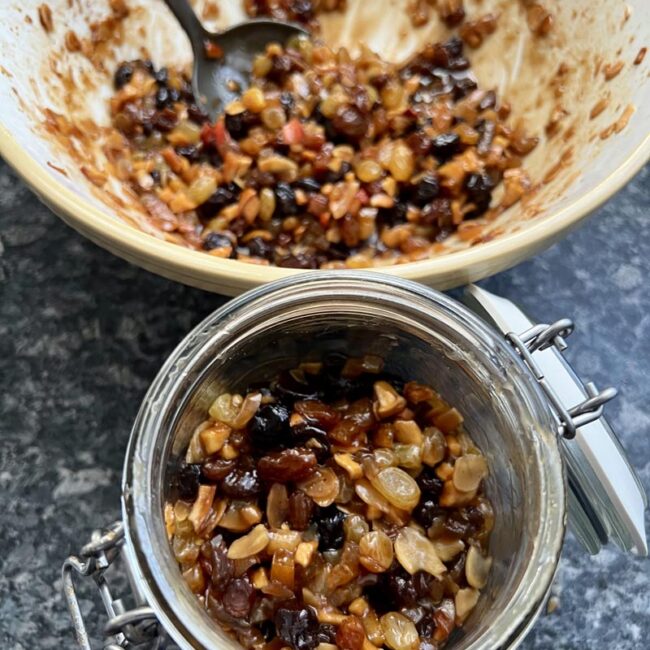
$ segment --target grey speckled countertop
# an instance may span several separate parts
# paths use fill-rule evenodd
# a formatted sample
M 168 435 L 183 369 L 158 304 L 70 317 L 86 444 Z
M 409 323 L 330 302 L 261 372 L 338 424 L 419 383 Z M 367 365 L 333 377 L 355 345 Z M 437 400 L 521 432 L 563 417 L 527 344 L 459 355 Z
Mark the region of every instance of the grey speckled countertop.
M 223 298 L 169 282 L 130 265 L 89 243 L 63 224 L 0 161 L 0 646 L 12 650 L 72 648 L 73 640 L 62 596 L 59 569 L 63 557 L 78 549 L 93 529 L 119 518 L 119 479 L 129 429 L 144 393 L 166 356 L 191 327 L 224 302 Z M 609 417 L 632 457 L 646 488 L 650 491 L 650 288 L 650 166 L 569 238 L 536 258 L 481 284 L 487 288 L 519 302 L 534 316 L 548 321 L 571 315 L 578 327 L 568 353 L 581 374 L 601 385 L 610 383 L 621 388 L 621 395 L 608 409 Z M 563 554 L 558 580 L 559 609 L 541 619 L 523 645 L 527 650 L 640 649 L 650 647 L 650 561 L 626 556 L 610 547 L 594 558 L 587 556 L 570 535 Z M 99 623 L 99 604 L 84 590 L 82 609 Z

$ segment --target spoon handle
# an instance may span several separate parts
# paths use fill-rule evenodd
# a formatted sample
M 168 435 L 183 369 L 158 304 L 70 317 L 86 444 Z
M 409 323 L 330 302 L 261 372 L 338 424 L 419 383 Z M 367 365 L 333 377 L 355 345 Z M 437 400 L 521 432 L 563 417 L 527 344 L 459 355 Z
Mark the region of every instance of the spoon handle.
M 165 0 L 165 3 L 172 12 L 190 39 L 194 52 L 201 52 L 203 47 L 203 42 L 205 38 L 206 32 L 196 15 L 188 0 Z

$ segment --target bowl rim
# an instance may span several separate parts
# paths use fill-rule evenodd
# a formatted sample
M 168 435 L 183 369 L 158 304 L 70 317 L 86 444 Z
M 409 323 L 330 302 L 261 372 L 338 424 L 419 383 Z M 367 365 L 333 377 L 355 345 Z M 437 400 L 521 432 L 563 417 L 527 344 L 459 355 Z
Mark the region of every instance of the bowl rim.
M 61 183 L 32 157 L 4 125 L 0 121 L 0 154 L 47 206 L 64 219 L 66 214 L 74 227 L 79 226 L 90 239 L 112 251 L 117 248 L 139 264 L 146 260 L 152 268 L 173 268 L 184 273 L 187 279 L 198 279 L 205 285 L 218 285 L 224 281 L 239 290 L 305 272 L 300 269 L 288 269 L 275 266 L 262 266 L 236 260 L 220 258 L 170 242 L 143 231 L 116 216 L 108 215 Z M 503 266 L 511 266 L 518 262 L 516 252 L 551 243 L 565 230 L 575 225 L 620 190 L 644 165 L 650 157 L 650 128 L 623 163 L 593 188 L 567 206 L 528 227 L 463 250 L 440 255 L 424 260 L 395 265 L 363 269 L 369 271 L 377 271 L 407 279 L 431 281 L 448 276 L 469 275 L 471 269 L 493 263 L 499 258 L 509 258 L 511 263 Z

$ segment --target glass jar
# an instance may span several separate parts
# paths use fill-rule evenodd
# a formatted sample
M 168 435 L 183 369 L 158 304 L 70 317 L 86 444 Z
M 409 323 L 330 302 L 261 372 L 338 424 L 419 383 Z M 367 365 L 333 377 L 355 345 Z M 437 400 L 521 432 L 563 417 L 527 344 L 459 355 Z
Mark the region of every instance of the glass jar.
M 181 576 L 166 537 L 163 513 L 170 475 L 183 455 L 194 428 L 204 419 L 208 406 L 219 393 L 242 391 L 253 382 L 270 379 L 276 372 L 334 351 L 356 357 L 368 353 L 383 357 L 387 372 L 432 385 L 464 414 L 467 430 L 488 459 L 490 470 L 485 489 L 495 508 L 495 526 L 489 546 L 495 564 L 477 607 L 461 629 L 454 634 L 448 646 L 456 650 L 514 648 L 532 626 L 546 600 L 557 567 L 567 519 L 567 493 L 557 418 L 538 382 L 512 346 L 486 323 L 453 299 L 415 283 L 374 273 L 335 272 L 307 275 L 267 285 L 231 301 L 194 329 L 173 352 L 150 387 L 135 422 L 127 452 L 123 482 L 123 524 L 112 531 L 120 541 L 143 614 L 139 619 L 117 609 L 107 632 L 124 633 L 125 625 L 155 619 L 180 648 L 240 648 L 200 607 Z

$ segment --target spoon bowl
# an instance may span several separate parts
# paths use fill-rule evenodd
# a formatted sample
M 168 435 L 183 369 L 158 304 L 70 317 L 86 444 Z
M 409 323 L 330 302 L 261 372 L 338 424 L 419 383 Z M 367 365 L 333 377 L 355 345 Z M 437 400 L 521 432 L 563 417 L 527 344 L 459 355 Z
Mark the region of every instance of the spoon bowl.
M 256 55 L 260 54 L 269 43 L 276 42 L 284 44 L 292 37 L 309 34 L 306 30 L 295 24 L 267 19 L 254 19 L 238 24 L 218 33 L 209 32 L 204 28 L 187 0 L 164 0 L 190 39 L 194 57 L 192 83 L 194 94 L 213 121 L 222 112 L 226 105 L 238 98 L 249 85 L 253 61 Z

